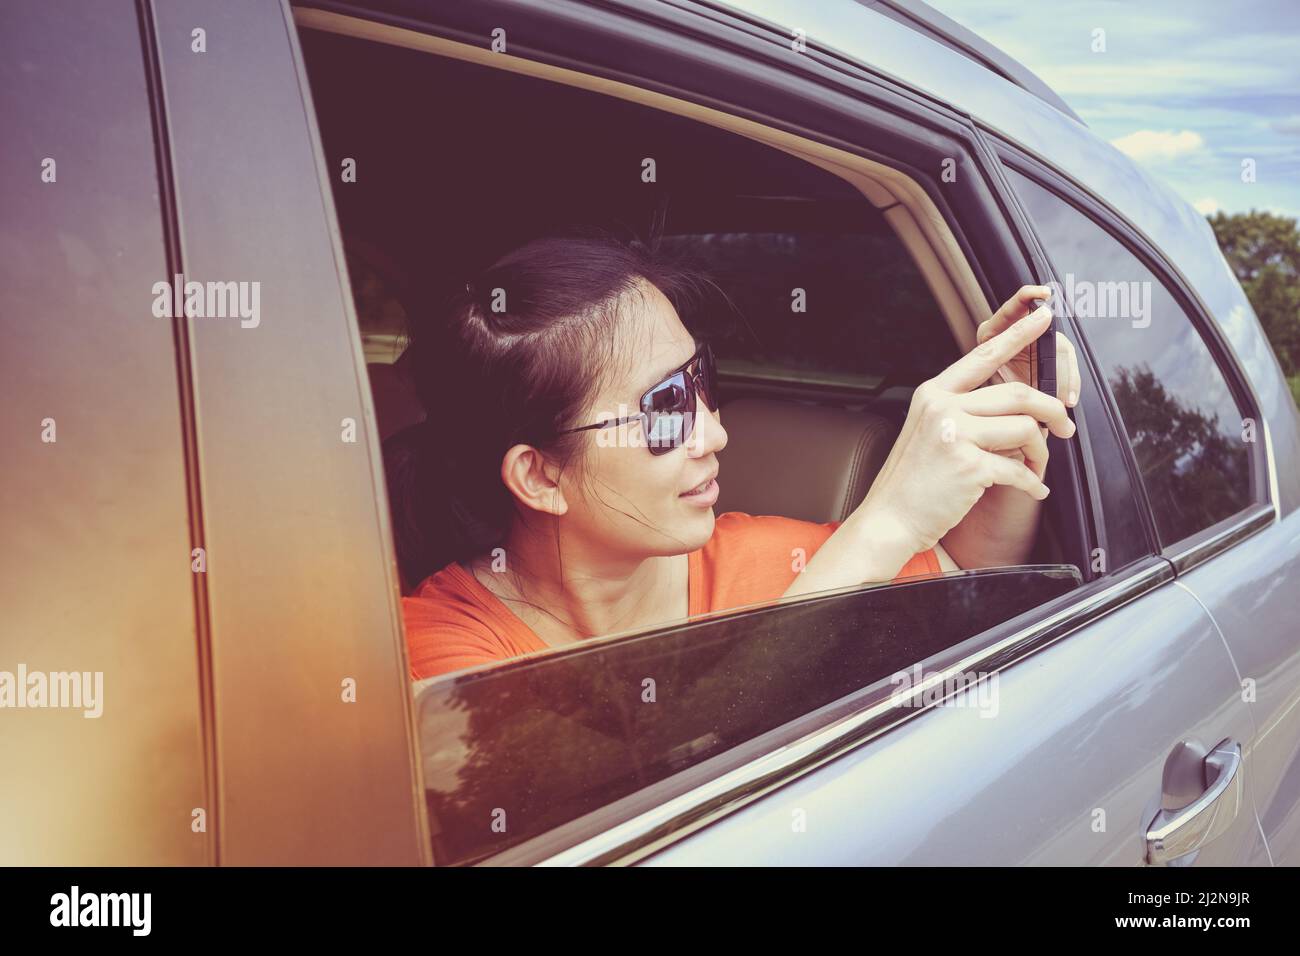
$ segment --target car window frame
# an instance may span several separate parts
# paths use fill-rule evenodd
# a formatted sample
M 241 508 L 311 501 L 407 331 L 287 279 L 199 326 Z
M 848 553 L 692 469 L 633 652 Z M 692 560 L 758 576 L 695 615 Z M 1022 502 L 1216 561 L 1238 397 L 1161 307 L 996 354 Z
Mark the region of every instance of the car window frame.
M 665 6 L 639 21 L 636 35 L 628 34 L 621 12 L 591 10 L 581 19 L 565 19 L 570 4 L 554 14 L 567 30 L 540 44 L 544 30 L 533 30 L 526 45 L 512 46 L 514 57 L 575 72 L 597 80 L 615 80 L 689 103 L 704 102 L 714 110 L 725 103 L 730 114 L 748 118 L 761 108 L 764 126 L 837 148 L 848 146 L 865 159 L 890 166 L 920 185 L 949 225 L 955 242 L 981 289 L 987 314 L 1023 284 L 1034 281 L 1034 266 L 1026 260 L 1023 232 L 1005 215 L 1006 191 L 971 118 L 870 69 L 810 43 L 807 53 L 791 61 L 785 39 L 760 26 L 715 9 L 702 18 L 699 10 Z M 374 27 L 413 31 L 441 42 L 477 45 L 506 11 L 498 0 L 447 10 L 402 13 L 361 0 L 346 0 L 319 12 Z M 1084 486 L 1077 442 L 1061 442 L 1051 465 L 1057 495 L 1048 516 L 1057 523 L 1063 499 L 1071 502 L 1066 544 L 1095 541 L 1093 512 L 1073 491 Z M 678 63 L 696 42 L 710 44 L 709 56 L 697 62 L 723 77 L 700 78 L 708 97 L 663 79 L 663 63 Z M 803 118 L 810 101 L 821 103 L 829 95 L 842 95 L 815 136 Z M 939 171 L 955 158 L 963 164 L 954 184 L 939 183 Z M 1090 576 L 1089 546 L 1065 554 Z M 536 25 L 537 9 L 520 10 L 506 3 L 516 22 Z M 738 52 L 747 58 L 739 69 L 720 61 Z M 873 131 L 869 140 L 858 134 L 864 124 Z M 637 57 L 619 56 L 628 47 L 637 50 Z M 627 71 L 629 62 L 638 64 L 635 75 Z M 321 4 L 303 0 L 308 10 Z M 800 106 L 791 114 L 790 100 Z
M 1103 555 L 1113 554 L 1108 531 L 1109 519 L 1101 486 L 1101 469 L 1092 435 L 1100 442 L 1108 439 L 1118 447 L 1130 485 L 1135 494 L 1138 516 L 1141 523 L 1145 554 L 1160 554 L 1160 546 L 1154 518 L 1134 453 L 1117 412 L 1102 370 L 1067 302 L 1055 317 L 1060 330 L 1075 346 L 1084 390 L 1094 389 L 1099 396 L 1103 415 L 1099 418 L 1091 413 L 1083 401 L 1071 411 L 1078 428 L 1078 444 L 1091 506 L 1093 541 Z M 999 151 L 1000 143 L 981 126 L 978 132 L 1003 188 L 1010 215 L 1014 217 L 1041 275 L 1059 282 L 1059 273 L 1041 241 L 1027 209 L 1005 172 L 1007 162 Z M 1126 561 L 1119 565 L 1105 567 L 1099 574 L 1104 577 L 1120 573 L 1132 562 Z
M 1007 213 L 1007 193 L 996 164 L 983 149 L 978 129 L 970 118 L 856 62 L 823 53 L 810 43 L 807 54 L 791 61 L 785 38 L 716 11 L 706 21 L 689 9 L 664 6 L 645 16 L 635 37 L 620 33 L 621 13 L 585 8 L 589 14 L 549 46 L 513 46 L 514 55 L 603 79 L 614 79 L 683 100 L 698 101 L 708 88 L 709 104 L 738 116 L 751 116 L 757 108 L 745 101 L 772 93 L 777 81 L 779 95 L 806 104 L 814 89 L 820 97 L 846 93 L 854 108 L 828 112 L 821 125 L 793 122 L 767 99 L 760 113 L 764 125 L 860 154 L 898 169 L 924 187 L 953 229 L 956 242 L 977 278 L 987 303 L 996 302 L 995 288 L 1009 294 L 1035 277 L 1023 230 Z M 1085 581 L 1081 587 L 1020 617 L 962 643 L 961 667 L 1000 670 L 1065 637 L 1113 609 L 1173 579 L 1169 563 L 1151 554 L 1127 567 L 1123 578 L 1105 577 Z M 478 43 L 490 18 L 501 13 L 499 4 L 489 0 L 482 5 L 413 17 L 372 9 L 355 2 L 328 5 L 345 16 L 420 32 L 449 42 Z M 734 72 L 686 92 L 656 75 L 643 59 L 622 56 L 629 46 L 664 60 L 685 58 L 685 48 L 697 40 L 711 44 L 710 70 Z M 1073 486 L 1067 490 L 1087 541 L 1095 540 L 1087 523 L 1094 518 L 1075 443 L 1063 443 L 1058 467 L 1068 467 Z M 822 731 L 818 747 L 842 745 L 842 753 L 866 741 L 852 734 L 868 723 L 874 736 L 888 731 L 891 718 L 859 711 L 837 729 Z M 563 862 L 629 862 L 623 843 L 610 850 L 614 834 L 600 834 L 564 853 Z M 961 156 L 964 174 L 956 190 L 932 186 L 942 157 Z M 695 795 L 675 801 L 670 811 L 675 821 L 702 819 Z M 769 781 L 775 787 L 812 767 L 803 763 L 782 767 Z M 743 72 L 723 65 L 718 52 L 747 54 Z M 760 770 L 752 761 L 727 780 L 731 784 Z M 967 227 L 974 217 L 980 223 L 978 255 Z M 711 802 L 710 819 L 735 808 L 735 804 Z M 644 813 L 628 827 L 663 826 Z M 627 63 L 638 63 L 636 75 L 628 73 Z M 768 85 L 753 82 L 759 72 Z M 861 144 L 869 130 L 873 144 Z M 916 707 L 907 719 L 926 711 Z M 1087 576 L 1086 562 L 1076 566 Z
M 1110 385 L 1092 358 L 1086 335 L 1074 325 L 1095 369 L 1099 385 L 1141 497 L 1140 505 L 1160 553 L 1180 574 L 1208 560 L 1274 522 L 1278 509 L 1270 475 L 1272 455 L 1271 439 L 1259 399 L 1230 342 L 1191 283 L 1154 242 L 1111 205 L 1044 159 L 986 129 L 985 133 L 1000 161 L 1075 209 L 1129 253 L 1164 286 L 1210 354 L 1240 411 L 1259 425 L 1260 440 L 1247 444 L 1251 481 L 1250 502 L 1241 509 L 1198 532 L 1168 544 L 1161 540 L 1145 484 Z M 1037 239 L 1037 229 L 1030 217 L 1027 227 Z
M 262 357 L 279 361 L 278 376 L 244 370 L 243 388 L 220 388 L 233 377 L 211 372 L 224 361 L 235 367 L 246 338 L 215 335 L 211 325 L 188 317 L 188 401 L 206 411 L 197 417 L 194 511 L 208 537 L 195 541 L 210 550 L 219 535 L 236 555 L 252 536 L 278 537 L 287 548 L 318 547 L 312 524 L 348 536 L 351 559 L 373 554 L 376 564 L 316 565 L 311 575 L 266 576 L 272 557 L 254 545 L 259 561 L 232 561 L 221 574 L 198 573 L 211 652 L 203 666 L 205 739 L 214 742 L 209 787 L 223 798 L 208 808 L 216 866 L 273 862 L 426 865 L 431 861 L 401 622 L 399 587 L 362 345 L 319 132 L 288 2 L 219 10 L 208 25 L 252 40 L 222 49 L 248 62 L 243 70 L 217 70 L 221 83 L 197 81 L 198 60 L 165 38 L 188 35 L 200 0 L 139 0 L 137 9 L 155 95 L 159 184 L 166 192 L 165 240 L 176 250 L 177 274 L 200 276 L 256 275 L 269 289 L 300 283 L 307 292 L 256 331 Z M 267 407 L 285 410 L 265 392 L 344 396 L 335 407 L 353 419 L 357 438 L 339 470 L 307 469 L 311 444 L 336 446 L 335 429 L 291 428 L 294 443 L 269 457 L 236 453 L 239 447 L 218 437 L 249 412 L 262 424 Z M 233 221 L 253 222 L 269 208 L 295 211 L 278 220 L 303 243 L 286 242 L 292 261 L 271 254 L 254 270 L 225 267 L 257 243 L 233 240 L 212 222 L 218 207 Z M 257 177 L 198 144 L 228 127 L 194 120 L 240 110 L 253 129 L 277 128 L 276 149 L 263 153 Z M 247 484 L 213 479 L 223 460 L 231 475 L 258 483 L 262 508 L 294 503 L 274 532 L 212 491 Z M 332 685 L 340 675 L 370 689 L 369 705 L 358 710 L 304 706 L 302 690 L 319 677 Z M 249 600 L 236 584 L 241 574 L 271 582 L 278 592 L 312 589 L 317 597 L 286 619 L 283 603 Z M 232 747 L 254 712 L 221 704 L 242 694 L 271 703 L 278 718 L 250 747 Z M 281 486 L 296 477 L 327 475 L 332 486 L 315 499 L 298 487 L 287 497 Z M 212 192 L 210 167 L 247 179 L 258 187 Z M 287 773 L 281 755 L 289 749 L 322 772 L 308 775 Z M 337 602 L 347 610 L 322 631 L 311 618 Z M 307 361 L 312 390 L 282 371 Z M 283 693 L 282 674 L 292 671 L 299 677 L 293 693 Z M 286 665 L 296 647 L 311 645 L 312 654 Z M 285 334 L 297 323 L 311 324 L 307 337 Z M 257 191 L 285 185 L 268 205 Z M 366 788 L 353 784 L 360 767 L 366 771 Z M 334 333 L 312 338 L 328 320 Z M 205 401 L 205 388 L 228 401 Z M 330 732 L 346 722 L 352 733 Z M 258 690 L 279 682 L 278 693 Z

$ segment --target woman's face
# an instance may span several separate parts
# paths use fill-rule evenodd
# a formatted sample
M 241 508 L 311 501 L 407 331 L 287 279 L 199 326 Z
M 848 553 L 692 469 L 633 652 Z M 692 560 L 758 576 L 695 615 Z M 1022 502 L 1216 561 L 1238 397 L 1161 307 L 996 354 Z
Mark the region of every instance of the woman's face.
M 591 432 L 585 458 L 576 469 L 567 469 L 559 484 L 569 508 L 561 519 L 563 536 L 576 535 L 591 547 L 629 557 L 680 554 L 701 548 L 712 536 L 717 492 L 718 453 L 725 445 L 728 437 L 718 418 L 697 395 L 694 429 L 688 442 L 659 455 L 650 454 L 640 420 Z M 691 359 L 697 345 L 667 298 L 653 285 L 642 283 L 643 296 L 626 296 L 622 308 L 639 311 L 638 321 L 623 321 L 610 380 L 600 389 L 584 423 L 638 414 L 641 395 Z M 703 493 L 687 494 L 703 483 L 709 483 Z

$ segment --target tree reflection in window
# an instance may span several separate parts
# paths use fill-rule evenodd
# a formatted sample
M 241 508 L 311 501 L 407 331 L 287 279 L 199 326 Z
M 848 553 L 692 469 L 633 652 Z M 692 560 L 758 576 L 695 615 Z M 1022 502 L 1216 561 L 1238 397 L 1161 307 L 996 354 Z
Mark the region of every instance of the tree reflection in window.
M 1248 457 L 1242 453 L 1241 437 L 1230 431 L 1236 423 L 1221 423 L 1217 413 L 1209 417 L 1196 408 L 1185 405 L 1167 391 L 1145 364 L 1132 368 L 1119 366 L 1109 382 L 1132 444 L 1164 540 L 1177 540 L 1186 528 L 1203 528 L 1231 515 L 1239 505 L 1242 489 L 1249 488 Z

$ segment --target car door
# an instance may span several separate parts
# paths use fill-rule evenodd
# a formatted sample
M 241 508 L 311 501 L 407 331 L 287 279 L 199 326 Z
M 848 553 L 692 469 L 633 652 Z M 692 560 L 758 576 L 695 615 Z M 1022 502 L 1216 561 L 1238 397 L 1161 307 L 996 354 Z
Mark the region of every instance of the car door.
M 1268 863 L 1255 815 L 1250 770 L 1255 724 L 1240 691 L 1231 655 L 1209 614 L 1161 556 L 1146 493 L 1111 394 L 1087 349 L 1086 334 L 1064 309 L 1062 327 L 1079 346 L 1085 379 L 1081 405 L 1075 410 L 1086 478 L 1080 501 L 1092 516 L 1096 592 L 1057 614 L 1034 621 L 1015 639 L 1027 642 L 1022 649 L 984 664 L 1001 678 L 998 718 L 982 721 L 963 708 L 933 707 L 818 770 L 648 859 L 653 864 L 676 864 L 712 859 L 724 861 L 1019 864 Z M 1039 280 L 1056 277 L 1013 195 L 1006 199 Z M 1206 833 L 1202 805 L 1218 807 L 1221 831 Z M 1082 249 L 1074 272 L 1098 265 L 1094 251 Z M 794 812 L 808 816 L 805 829 L 790 826 Z M 812 837 L 813 808 L 821 826 Z M 1173 320 L 1162 313 L 1161 329 Z
M 1300 728 L 1295 715 L 1300 697 L 1300 646 L 1292 618 L 1296 601 L 1286 585 L 1300 576 L 1300 539 L 1294 514 L 1284 515 L 1277 485 L 1277 454 L 1290 455 L 1289 440 L 1276 453 L 1270 425 L 1295 432 L 1294 406 L 1274 362 L 1255 364 L 1261 388 L 1251 380 L 1202 302 L 1230 302 L 1229 322 L 1256 323 L 1240 288 L 1226 269 L 1210 279 L 1231 289 L 1211 288 L 1204 297 L 1182 284 L 1153 256 L 1139 262 L 1140 240 L 1122 235 L 1123 224 L 1094 206 L 1087 218 L 1088 197 L 1072 193 L 1072 202 L 1050 190 L 1051 175 L 1022 159 L 1011 176 L 1048 246 L 1057 244 L 1057 262 L 1083 251 L 1097 257 L 1091 269 L 1110 280 L 1152 290 L 1150 316 L 1095 316 L 1082 321 L 1092 350 L 1104 367 L 1121 421 L 1135 448 L 1144 496 L 1149 499 L 1162 552 L 1175 568 L 1179 584 L 1210 614 L 1232 657 L 1234 677 L 1255 720 L 1257 740 L 1249 761 L 1261 827 L 1274 863 L 1294 862 L 1299 844 L 1297 750 Z M 1131 373 L 1148 362 L 1157 373 L 1146 380 Z M 1161 419 L 1168 423 L 1158 435 L 1150 427 Z M 1081 286 L 1096 278 L 1079 269 Z M 1103 233 L 1100 222 L 1110 222 L 1112 234 Z
M 1267 862 L 1249 795 L 1249 774 L 1240 768 L 1229 778 L 1238 745 L 1248 755 L 1255 728 L 1231 670 L 1231 661 L 1213 623 L 1193 595 L 1175 583 L 1169 563 L 1152 553 L 1101 577 L 1065 607 L 1039 609 L 1015 631 L 982 635 L 958 671 L 997 680 L 997 715 L 988 718 L 972 707 L 935 705 L 889 727 L 859 747 L 648 858 L 651 865 L 777 863 L 791 864 L 990 865 L 1139 865 L 1148 861 L 1147 834 L 1161 811 L 1188 807 L 1218 783 L 1218 808 L 1231 822 L 1199 850 L 1173 858 L 1175 864 L 1232 865 Z M 941 662 L 922 669 L 946 681 Z
M 429 856 L 411 735 L 411 711 L 379 449 L 348 277 L 336 231 L 332 200 L 289 5 L 246 0 L 219 5 L 182 0 L 144 4 L 143 24 L 155 77 L 164 232 L 172 257 L 168 270 L 205 289 L 204 308 L 181 323 L 180 364 L 192 403 L 194 546 L 203 549 L 201 620 L 207 638 L 203 665 L 219 862 L 225 864 L 418 864 Z M 236 283 L 243 308 L 237 316 L 210 309 L 212 284 Z
M 1255 735 L 1225 647 L 1211 620 L 1161 556 L 1096 374 L 1086 363 L 1080 457 L 1063 447 L 1053 461 L 1058 508 L 1089 528 L 1069 544 L 1080 560 L 1078 586 L 1007 614 L 928 628 L 925 646 L 891 642 L 884 673 L 866 673 L 834 699 L 803 697 L 806 711 L 749 739 L 727 738 L 707 723 L 663 740 L 662 753 L 631 732 L 645 679 L 655 688 L 676 628 L 636 639 L 645 662 L 639 678 L 600 662 L 632 638 L 582 649 L 584 665 L 529 661 L 428 685 L 418 700 L 419 727 L 435 860 L 518 862 L 875 862 L 879 863 L 1098 862 L 1136 864 L 1163 852 L 1145 841 L 1161 810 L 1177 811 L 1212 793 L 1211 811 L 1226 828 L 1177 862 L 1228 863 L 1265 859 L 1242 768 Z M 820 56 L 816 43 L 791 64 L 785 37 L 712 10 L 706 20 L 681 7 L 638 19 L 634 42 L 617 12 L 603 10 L 571 22 L 558 51 L 533 30 L 523 54 L 542 60 L 579 57 L 586 71 L 601 75 L 635 62 L 638 82 L 653 87 L 688 63 L 697 68 L 690 95 L 754 111 L 773 125 L 800 115 L 802 128 L 845 143 L 871 143 L 877 156 L 897 148 L 916 177 L 937 180 L 945 155 L 961 172 L 954 185 L 934 187 L 932 197 L 959 235 L 979 237 L 972 261 L 990 292 L 1038 277 L 1038 262 L 1024 254 L 1025 223 L 988 214 L 1008 202 L 1000 178 L 962 142 L 979 142 L 969 121 L 921 102 L 862 66 Z M 854 615 L 828 602 L 784 605 L 765 612 L 771 641 L 796 642 L 806 635 L 849 634 L 868 649 L 890 620 L 869 589 Z M 914 670 L 926 689 L 968 679 L 999 683 L 997 715 L 924 697 L 919 707 L 892 707 L 889 679 Z M 603 753 L 638 787 L 554 795 L 548 753 L 556 767 L 588 767 Z M 735 707 L 786 671 L 769 655 L 729 675 L 710 703 Z M 456 10 L 456 25 L 428 24 L 430 31 L 483 43 L 491 24 L 486 9 Z M 741 619 L 727 615 L 688 626 L 694 642 L 710 647 Z M 909 593 L 908 609 L 946 610 L 949 592 L 934 581 Z M 522 24 L 545 15 L 536 3 L 500 4 Z M 528 677 L 508 694 L 485 693 L 493 681 Z M 514 735 L 502 735 L 493 708 L 508 705 Z M 428 20 L 430 10 L 400 3 L 382 7 Z M 513 786 L 492 775 L 493 767 L 517 767 Z M 677 773 L 643 776 L 655 760 Z M 695 671 L 677 666 L 679 680 L 699 682 Z M 482 811 L 466 822 L 457 815 L 466 805 Z M 479 788 L 468 795 L 457 789 L 467 779 Z M 898 131 L 912 121 L 924 135 Z M 556 710 L 576 723 L 552 723 Z M 520 792 L 535 798 L 522 811 Z
M 930 662 L 955 662 L 976 648 L 963 640 L 1020 619 L 1032 608 L 1068 602 L 1082 578 L 1069 566 L 1036 566 L 934 575 L 758 605 L 690 623 L 585 642 L 577 647 L 421 682 L 417 711 L 435 863 L 629 863 L 768 792 L 895 722 L 903 722 L 937 696 L 996 718 L 998 682 L 948 675 L 950 687 L 931 681 Z M 751 862 L 779 862 L 778 849 L 761 836 L 747 851 Z M 709 848 L 697 863 L 729 862 Z M 925 660 L 927 671 L 904 669 L 903 662 Z M 822 815 L 815 828 L 822 834 L 833 821 Z
M 288 4 L 245 0 L 222 4 L 112 0 L 92 4 L 23 0 L 0 7 L 0 77 L 7 140 L 0 154 L 0 314 L 7 342 L 0 355 L 6 398 L 0 429 L 7 455 L 0 517 L 4 532 L 0 646 L 0 761 L 0 862 L 67 865 L 414 864 L 428 859 L 386 510 L 360 347 Z M 15 675 L 22 675 L 23 705 L 12 711 Z
M 200 691 L 200 660 L 180 391 L 173 322 L 151 314 L 151 285 L 167 274 L 143 43 L 130 1 L 73 6 L 29 1 L 0 6 L 0 113 L 5 119 L 5 143 L 0 152 L 0 374 L 5 396 L 0 426 L 4 463 L 0 501 L 0 765 L 0 863 L 11 865 L 203 865 L 216 855 L 211 830 L 195 824 L 194 811 L 210 804 Z M 16 705 L 9 680 L 23 674 L 84 675 L 89 692 L 76 709 Z
M 1297 582 L 1300 578 L 1300 522 L 1293 513 L 1196 564 L 1188 564 L 1179 580 L 1212 615 L 1232 651 L 1240 683 L 1257 721 L 1257 741 L 1252 757 L 1258 815 L 1274 864 L 1300 866 L 1300 628 L 1296 628 Z M 1170 549 L 1182 551 L 1188 561 L 1197 559 L 1193 543 Z

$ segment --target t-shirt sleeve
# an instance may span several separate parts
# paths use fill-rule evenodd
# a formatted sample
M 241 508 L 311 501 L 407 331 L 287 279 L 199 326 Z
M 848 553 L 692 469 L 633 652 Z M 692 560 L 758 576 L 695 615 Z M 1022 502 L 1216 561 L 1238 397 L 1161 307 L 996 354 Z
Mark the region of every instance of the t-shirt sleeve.
M 912 577 L 943 573 L 937 554 L 934 549 L 929 549 L 923 552 L 918 553 L 908 560 L 893 581 L 898 581 Z
M 502 649 L 498 640 L 479 623 L 471 618 L 461 621 L 454 609 L 416 598 L 403 597 L 403 610 L 411 680 L 418 680 L 502 660 Z
M 786 591 L 798 572 L 795 559 L 800 551 L 806 563 L 843 522 L 811 522 L 787 517 L 729 512 L 718 517 L 713 541 L 706 548 L 706 587 L 711 594 L 710 608 L 725 608 L 778 598 Z M 893 581 L 942 572 L 937 557 L 932 548 L 911 557 L 900 570 Z

